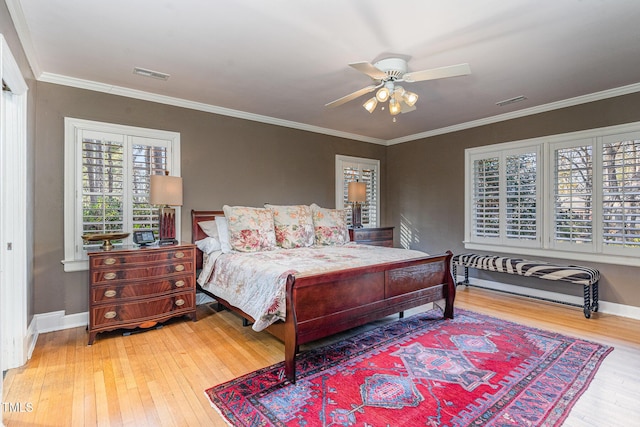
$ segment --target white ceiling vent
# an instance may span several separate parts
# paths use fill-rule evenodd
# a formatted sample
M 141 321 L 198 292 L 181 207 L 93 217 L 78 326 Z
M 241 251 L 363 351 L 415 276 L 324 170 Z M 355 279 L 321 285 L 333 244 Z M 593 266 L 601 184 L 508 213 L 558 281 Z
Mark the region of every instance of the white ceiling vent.
M 164 80 L 166 81 L 171 76 L 168 74 L 138 67 L 134 67 L 133 73 L 141 76 Z
M 505 106 L 510 104 L 519 102 L 523 101 L 527 99 L 525 96 L 521 95 L 516 97 L 504 100 L 497 102 L 496 103 L 497 106 Z

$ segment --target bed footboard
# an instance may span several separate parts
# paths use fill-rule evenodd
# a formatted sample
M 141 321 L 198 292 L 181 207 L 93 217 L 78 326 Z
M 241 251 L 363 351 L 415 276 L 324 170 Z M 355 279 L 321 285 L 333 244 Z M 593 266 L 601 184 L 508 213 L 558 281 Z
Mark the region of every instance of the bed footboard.
M 284 331 L 285 337 L 285 373 L 289 381 L 294 383 L 296 378 L 295 363 L 296 354 L 300 345 L 377 320 L 383 317 L 431 302 L 444 299 L 445 303 L 444 317 L 453 319 L 453 307 L 455 296 L 455 285 L 450 271 L 451 251 L 446 253 L 405 261 L 339 271 L 331 273 L 297 278 L 291 275 L 287 279 L 286 307 L 287 315 Z

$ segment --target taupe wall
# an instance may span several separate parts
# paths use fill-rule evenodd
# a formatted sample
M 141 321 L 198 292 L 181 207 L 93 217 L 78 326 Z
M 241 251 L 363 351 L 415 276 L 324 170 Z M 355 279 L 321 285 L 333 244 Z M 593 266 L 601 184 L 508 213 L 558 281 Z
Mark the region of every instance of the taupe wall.
M 410 247 L 434 253 L 449 249 L 456 253 L 464 252 L 464 152 L 466 148 L 633 122 L 640 121 L 640 93 L 624 96 L 508 121 L 388 147 L 387 154 L 387 199 L 386 210 L 389 223 L 406 230 L 403 237 L 397 235 L 396 243 L 400 243 L 400 239 L 410 242 Z M 580 263 L 593 266 L 601 270 L 600 300 L 640 307 L 640 289 L 637 285 L 640 268 L 627 267 L 619 265 Z M 476 276 L 489 280 L 529 286 L 581 296 L 582 289 L 578 286 L 532 279 L 526 280 L 516 276 L 471 272 Z M 547 259 L 553 262 L 577 263 L 555 259 Z
M 64 117 L 69 117 L 179 132 L 181 136 L 181 163 L 184 191 L 184 202 L 182 218 L 182 239 L 190 241 L 190 209 L 221 209 L 223 204 L 260 206 L 267 202 L 276 204 L 315 203 L 329 207 L 335 205 L 335 155 L 340 154 L 379 159 L 381 163 L 381 173 L 385 174 L 386 147 L 249 121 L 79 89 L 39 82 L 37 101 L 35 218 L 35 313 L 63 310 L 70 314 L 87 311 L 88 272 L 64 273 L 61 261 L 64 257 L 63 239 Z M 385 203 L 383 183 L 381 202 Z

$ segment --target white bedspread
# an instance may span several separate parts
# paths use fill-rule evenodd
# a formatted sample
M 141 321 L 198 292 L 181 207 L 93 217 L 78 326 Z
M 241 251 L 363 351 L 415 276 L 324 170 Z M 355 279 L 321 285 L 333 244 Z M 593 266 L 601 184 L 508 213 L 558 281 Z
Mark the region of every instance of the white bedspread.
M 259 332 L 276 321 L 285 319 L 285 297 L 286 279 L 289 273 L 299 277 L 339 270 L 424 257 L 426 253 L 414 250 L 380 247 L 358 244 L 353 242 L 345 245 L 287 249 L 247 253 L 236 252 L 224 254 L 216 252 L 205 257 L 203 268 L 197 282 L 206 290 L 223 299 L 251 316 L 255 321 L 252 328 Z

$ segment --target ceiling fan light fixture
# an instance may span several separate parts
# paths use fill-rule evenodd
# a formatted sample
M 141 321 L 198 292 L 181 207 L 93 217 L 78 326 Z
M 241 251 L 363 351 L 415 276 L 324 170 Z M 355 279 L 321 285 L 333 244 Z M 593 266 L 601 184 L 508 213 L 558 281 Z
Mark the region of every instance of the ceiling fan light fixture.
M 378 101 L 376 98 L 377 97 L 372 97 L 372 98 L 366 101 L 363 105 L 363 106 L 369 113 L 373 113 L 377 105 Z
M 389 99 L 390 95 L 390 91 L 389 90 L 385 85 L 378 90 L 376 94 L 376 98 L 378 102 L 385 102 Z
M 395 98 L 391 98 L 389 102 L 389 111 L 392 116 L 394 116 L 400 113 L 401 111 L 401 104 Z
M 403 94 L 403 100 L 408 106 L 413 107 L 416 103 L 418 99 L 418 95 L 415 93 L 407 91 L 406 90 Z

